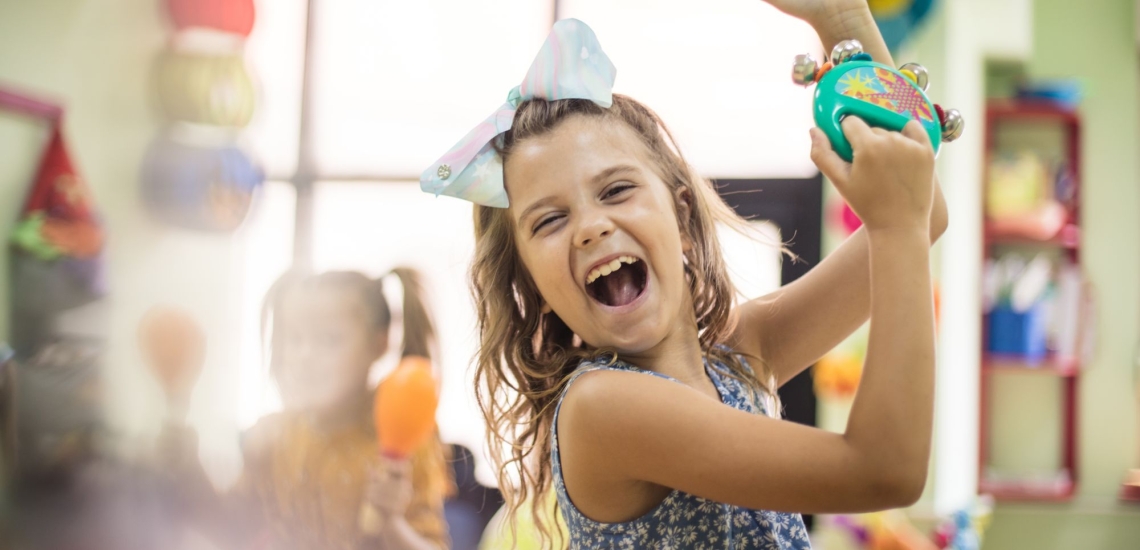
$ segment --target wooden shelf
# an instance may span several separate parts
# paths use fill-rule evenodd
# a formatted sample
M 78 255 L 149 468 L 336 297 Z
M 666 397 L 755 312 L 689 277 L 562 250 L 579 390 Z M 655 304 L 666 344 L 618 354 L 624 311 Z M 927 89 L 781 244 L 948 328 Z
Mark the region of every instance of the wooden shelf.
M 1054 237 L 1044 240 L 1015 232 L 995 229 L 993 224 L 987 223 L 985 229 L 985 241 L 987 245 L 1024 245 L 1053 246 L 1076 251 L 1080 246 L 1080 228 L 1073 224 L 1066 224 Z
M 988 103 L 987 110 L 987 123 L 997 119 L 1010 120 L 1027 119 L 1032 120 L 1051 119 L 1074 126 L 1080 126 L 1080 116 L 1076 109 L 1069 108 L 1052 101 L 1038 100 L 995 100 Z
M 1052 375 L 1066 377 L 1071 377 L 1079 374 L 1080 367 L 1078 359 L 1074 357 L 1068 358 L 1060 358 L 1050 353 L 1041 359 L 1032 359 L 1015 355 L 987 354 L 983 356 L 982 369 L 988 372 L 1019 372 Z
M 1003 501 L 1051 501 L 1058 502 L 1071 500 L 1075 492 L 1075 484 L 1071 479 L 1055 480 L 1021 480 L 1011 479 L 1007 480 L 982 479 L 978 487 L 983 494 L 990 494 L 996 499 Z
M 1059 358 L 1053 353 L 1037 359 L 1014 355 L 990 354 L 983 347 L 980 377 L 979 446 L 979 493 L 990 494 L 1000 501 L 1058 502 L 1071 500 L 1079 481 L 1078 453 L 1081 366 L 1078 358 Z M 984 130 L 985 167 L 989 167 L 999 147 L 1009 148 L 1009 143 L 999 143 L 999 127 L 1008 123 L 1022 125 L 1026 123 L 1051 125 L 1059 128 L 1061 142 L 1056 143 L 1072 182 L 1071 196 L 1066 196 L 1064 201 L 1065 217 L 1056 217 L 1057 213 L 1043 211 L 1029 214 L 1023 219 L 986 220 L 983 233 L 983 261 L 1006 251 L 995 248 L 1005 246 L 1043 247 L 1063 251 L 1067 261 L 1080 268 L 1081 217 L 1081 115 L 1075 110 L 1049 101 L 991 101 L 987 106 Z M 1002 398 L 995 394 L 994 373 L 1031 374 L 1056 377 L 1060 387 L 1061 407 L 1059 471 L 1044 475 L 1004 474 L 990 470 L 993 400 Z M 1046 238 L 1034 226 L 1048 222 L 1050 227 L 1061 226 L 1057 233 Z M 983 320 L 981 342 L 988 342 L 988 323 Z M 986 213 L 986 192 L 983 187 L 980 207 Z M 1042 147 L 1043 143 L 1033 143 L 1032 147 Z M 985 185 L 987 176 L 984 171 L 982 177 Z
M 1128 473 L 1124 484 L 1122 484 L 1119 495 L 1120 500 L 1129 503 L 1136 504 L 1140 504 L 1140 469 L 1131 469 Z

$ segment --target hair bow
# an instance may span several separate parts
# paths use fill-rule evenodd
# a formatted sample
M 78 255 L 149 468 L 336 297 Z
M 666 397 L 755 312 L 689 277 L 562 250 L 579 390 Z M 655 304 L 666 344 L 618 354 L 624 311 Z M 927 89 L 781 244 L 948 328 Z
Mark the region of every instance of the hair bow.
M 593 31 L 584 23 L 574 18 L 557 21 L 530 67 L 523 82 L 509 93 L 507 101 L 421 174 L 420 181 L 422 191 L 437 195 L 444 194 L 487 206 L 505 208 L 509 203 L 504 185 L 502 161 L 494 147 L 494 141 L 511 128 L 518 105 L 527 100 L 537 98 L 551 101 L 563 99 L 587 99 L 605 108 L 612 106 L 612 88 L 616 75 L 616 69 L 601 48 Z

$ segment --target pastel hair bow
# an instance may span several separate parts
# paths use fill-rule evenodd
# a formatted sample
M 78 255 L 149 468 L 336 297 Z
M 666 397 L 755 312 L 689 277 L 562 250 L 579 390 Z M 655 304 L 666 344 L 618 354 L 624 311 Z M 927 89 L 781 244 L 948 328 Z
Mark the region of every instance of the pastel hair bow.
M 556 23 L 529 69 L 523 82 L 511 91 L 506 102 L 422 173 L 420 180 L 422 191 L 437 195 L 444 194 L 486 206 L 504 208 L 509 204 L 504 184 L 502 161 L 494 147 L 494 141 L 511 128 L 517 107 L 524 101 L 537 98 L 546 100 L 587 99 L 605 108 L 612 106 L 612 88 L 616 75 L 616 69 L 601 48 L 593 31 L 584 23 L 575 19 L 565 19 Z

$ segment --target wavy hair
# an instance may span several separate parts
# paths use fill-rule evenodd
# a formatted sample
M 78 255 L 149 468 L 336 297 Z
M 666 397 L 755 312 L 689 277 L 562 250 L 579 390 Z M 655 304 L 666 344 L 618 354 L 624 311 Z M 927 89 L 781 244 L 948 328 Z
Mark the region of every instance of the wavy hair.
M 583 361 L 603 359 L 614 362 L 618 355 L 612 350 L 590 348 L 553 312 L 543 313 L 541 295 L 516 250 L 515 228 L 507 209 L 478 206 L 474 209 L 475 255 L 469 276 L 477 312 L 480 344 L 476 359 L 476 395 L 487 426 L 488 446 L 506 502 L 511 525 L 520 506 L 529 499 L 544 545 L 554 545 L 554 527 L 543 521 L 542 512 L 552 485 L 551 434 L 555 404 L 568 378 Z M 612 107 L 605 109 L 587 100 L 528 100 L 518 107 L 511 130 L 494 143 L 505 164 L 518 144 L 551 131 L 572 116 L 586 116 L 630 127 L 647 149 L 661 179 L 675 192 L 686 189 L 691 200 L 687 218 L 682 219 L 684 210 L 674 207 L 680 228 L 692 245 L 686 255 L 685 272 L 702 350 L 708 358 L 725 363 L 733 374 L 755 390 L 774 397 L 774 384 L 759 358 L 752 358 L 757 370 L 751 370 L 739 355 L 720 345 L 728 341 L 734 328 L 733 300 L 736 291 L 728 275 L 717 236 L 717 222 L 748 232 L 748 225 L 721 199 L 709 181 L 698 176 L 681 155 L 670 132 L 652 110 L 627 96 L 615 94 Z

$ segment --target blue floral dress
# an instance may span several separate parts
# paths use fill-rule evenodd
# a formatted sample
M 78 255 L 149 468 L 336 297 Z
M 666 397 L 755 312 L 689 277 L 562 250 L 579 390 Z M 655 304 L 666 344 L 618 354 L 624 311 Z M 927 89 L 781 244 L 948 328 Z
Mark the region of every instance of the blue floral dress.
M 809 536 L 800 515 L 750 509 L 718 503 L 677 490 L 672 491 L 655 509 L 638 518 L 624 523 L 602 523 L 587 518 L 574 505 L 568 496 L 562 473 L 557 434 L 558 417 L 562 400 L 571 384 L 582 374 L 597 370 L 621 370 L 642 373 L 676 381 L 669 377 L 619 361 L 607 366 L 604 362 L 583 363 L 564 389 L 555 411 L 552 450 L 552 463 L 555 490 L 561 512 L 569 531 L 571 548 L 639 549 L 670 550 L 680 549 L 787 550 L 810 549 Z M 771 406 L 737 379 L 729 375 L 727 367 L 721 363 L 705 361 L 705 370 L 717 389 L 724 404 L 752 413 L 768 415 Z

